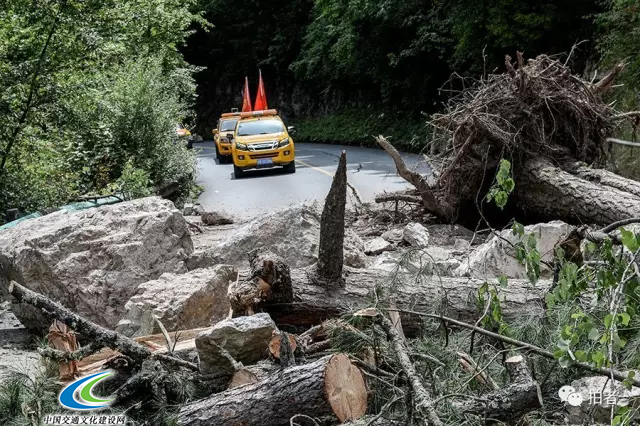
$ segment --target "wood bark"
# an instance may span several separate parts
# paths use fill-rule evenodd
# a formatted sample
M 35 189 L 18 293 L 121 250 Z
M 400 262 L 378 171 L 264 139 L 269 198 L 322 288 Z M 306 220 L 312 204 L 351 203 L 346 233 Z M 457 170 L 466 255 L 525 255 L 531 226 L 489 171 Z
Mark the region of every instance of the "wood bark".
M 269 314 L 277 324 L 305 328 L 317 325 L 328 319 L 335 318 L 359 308 L 370 306 L 370 295 L 376 286 L 388 280 L 387 273 L 380 271 L 345 267 L 344 279 L 345 283 L 344 287 L 325 287 L 316 283 L 313 267 L 291 270 L 294 293 L 293 301 L 288 303 L 263 303 L 261 309 Z M 425 277 L 416 283 L 408 281 L 394 290 L 395 304 L 400 309 L 428 312 L 436 310 L 454 318 L 474 323 L 480 314 L 475 303 L 474 296 L 484 281 L 469 278 L 435 277 Z M 509 287 L 499 290 L 503 312 L 506 320 L 529 315 L 542 317 L 544 313 L 544 290 L 549 285 L 542 282 L 533 287 L 527 280 L 515 280 L 509 280 Z M 401 313 L 401 320 L 404 332 L 409 337 L 416 336 L 422 328 L 422 319 L 417 315 Z
M 355 420 L 363 416 L 367 406 L 367 393 L 362 374 L 343 353 L 324 357 L 312 363 L 290 367 L 276 374 L 270 375 L 260 382 L 237 387 L 185 406 L 179 411 L 178 424 L 185 426 L 207 426 L 214 425 L 237 426 L 288 426 L 291 418 L 297 414 L 303 414 L 313 417 L 334 416 L 341 422 Z
M 511 382 L 509 386 L 486 394 L 478 398 L 455 404 L 460 410 L 499 422 L 515 423 L 524 415 L 541 407 L 542 403 L 539 385 L 533 380 L 529 371 L 524 357 L 517 355 L 505 360 L 505 367 L 509 375 Z
M 607 186 L 606 181 L 599 184 L 572 174 L 561 169 L 544 160 L 534 159 L 526 162 L 517 177 L 516 188 L 518 199 L 525 213 L 530 214 L 538 219 L 547 220 L 561 219 L 579 223 L 591 223 L 605 225 L 624 219 L 640 216 L 640 197 L 612 186 Z M 604 174 L 608 179 L 614 180 L 609 174 Z
M 346 155 L 344 150 L 340 157 L 338 167 L 333 179 L 331 187 L 327 196 L 321 217 L 317 271 L 320 278 L 329 283 L 339 283 L 342 275 L 344 242 L 346 198 L 347 192 Z
M 425 423 L 434 426 L 443 426 L 442 422 L 438 417 L 429 392 L 423 385 L 417 372 L 410 359 L 408 350 L 405 344 L 405 340 L 400 336 L 391 320 L 380 313 L 376 318 L 380 323 L 393 347 L 399 362 L 410 384 L 413 393 L 412 396 L 415 402 L 416 408 L 420 416 Z
M 578 167 L 568 169 L 567 171 L 575 176 L 589 181 L 598 184 L 614 188 L 635 195 L 636 197 L 640 197 L 640 182 L 634 180 L 628 179 L 604 169 L 595 169 L 585 166 L 576 166 Z
M 258 309 L 257 305 L 264 301 L 275 303 L 285 303 L 293 300 L 293 291 L 289 267 L 281 258 L 265 249 L 260 248 L 250 251 L 249 258 L 251 271 L 248 279 L 239 280 L 229 287 L 228 294 L 232 312 L 234 316 L 245 315 L 251 315 Z
M 429 186 L 425 177 L 409 169 L 404 162 L 399 152 L 383 136 L 379 136 L 375 139 L 381 147 L 391 156 L 394 161 L 398 174 L 408 182 L 412 184 L 417 190 L 422 200 L 424 207 L 430 212 L 445 220 L 449 221 L 453 219 L 454 215 L 452 207 L 442 200 L 438 198 L 433 190 Z
M 193 370 L 199 370 L 196 364 L 162 354 L 155 354 L 150 350 L 132 339 L 96 324 L 67 309 L 60 304 L 55 302 L 40 294 L 28 289 L 14 281 L 11 281 L 8 290 L 11 295 L 21 302 L 29 304 L 56 318 L 76 332 L 93 342 L 89 345 L 92 349 L 100 346 L 115 349 L 140 364 L 146 359 L 153 356 L 160 360 L 184 367 Z M 85 356 L 89 354 L 81 348 Z M 75 359 L 72 352 L 70 359 Z

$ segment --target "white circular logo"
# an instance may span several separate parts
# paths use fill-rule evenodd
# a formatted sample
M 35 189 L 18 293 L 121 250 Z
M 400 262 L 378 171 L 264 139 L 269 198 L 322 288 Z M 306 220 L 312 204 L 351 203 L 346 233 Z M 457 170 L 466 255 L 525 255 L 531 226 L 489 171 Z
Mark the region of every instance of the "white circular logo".
M 583 398 L 581 394 L 575 392 L 568 395 L 567 402 L 570 405 L 577 407 L 581 405 L 583 401 Z
M 577 391 L 571 386 L 565 386 L 561 387 L 558 393 L 559 397 L 560 397 L 561 401 L 566 402 L 568 399 L 569 395 L 574 393 Z

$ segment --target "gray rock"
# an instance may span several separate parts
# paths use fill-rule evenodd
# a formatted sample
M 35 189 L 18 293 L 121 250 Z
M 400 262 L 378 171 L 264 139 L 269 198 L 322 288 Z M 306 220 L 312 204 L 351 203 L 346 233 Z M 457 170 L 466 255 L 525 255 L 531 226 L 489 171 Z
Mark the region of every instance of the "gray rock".
M 200 216 L 204 213 L 205 213 L 204 207 L 203 206 L 199 204 L 195 204 L 193 210 L 193 215 Z
M 256 248 L 266 247 L 273 253 L 281 257 L 291 268 L 304 267 L 317 262 L 321 208 L 317 202 L 294 206 L 259 217 L 240 227 L 225 240 L 206 250 L 208 258 L 220 264 L 247 265 L 248 261 L 247 253 Z
M 364 252 L 364 242 L 353 230 L 347 229 L 345 233 L 344 248 L 344 261 L 345 265 L 356 268 L 366 268 L 366 256 Z
M 194 205 L 190 203 L 185 203 L 183 209 L 183 215 L 185 216 L 189 216 L 193 214 Z
M 66 307 L 103 326 L 114 328 L 124 313 L 124 305 L 135 293 L 141 283 L 155 279 L 166 272 L 181 273 L 186 272 L 185 260 L 194 249 L 184 217 L 171 202 L 157 197 L 150 197 L 127 202 L 80 211 L 60 211 L 21 223 L 14 227 L 0 231 L 0 296 L 7 297 L 6 290 L 9 279 L 14 279 L 27 287 L 61 303 Z M 27 329 L 43 331 L 49 325 L 39 311 L 26 304 L 14 304 L 12 310 Z
M 454 242 L 454 248 L 459 251 L 465 251 L 469 249 L 469 242 L 466 240 L 460 238 L 456 238 Z
M 499 237 L 494 237 L 474 250 L 455 272 L 456 276 L 470 276 L 482 279 L 486 279 L 496 277 L 503 273 L 509 278 L 527 278 L 525 267 L 517 261 L 512 245 L 519 241 L 519 237 L 513 235 L 512 231 L 508 229 L 501 232 Z M 551 222 L 525 226 L 525 235 L 533 233 L 537 240 L 537 246 L 543 261 L 552 262 L 554 248 L 574 227 L 561 221 L 553 221 Z M 541 277 L 551 277 L 552 271 L 543 263 L 541 267 Z
M 381 237 L 378 237 L 374 239 L 366 242 L 364 251 L 366 255 L 375 256 L 380 254 L 384 252 L 393 250 L 393 246 L 387 241 Z
M 124 317 L 118 324 L 116 330 L 130 337 L 162 333 L 154 318 L 158 318 L 168 331 L 190 329 L 209 326 L 227 317 L 230 307 L 227 295 L 227 289 L 230 281 L 236 279 L 237 271 L 233 266 L 219 265 L 208 269 L 200 269 L 183 274 L 165 273 L 157 279 L 141 284 L 138 288 L 137 294 L 128 301 L 125 306 L 126 313 Z
M 402 241 L 403 239 L 403 229 L 394 228 L 385 232 L 380 236 L 391 243 L 398 243 Z
M 186 262 L 187 269 L 190 271 L 201 268 L 208 268 L 220 264 L 220 260 L 215 254 L 210 251 L 194 251 L 189 257 Z
M 210 329 L 201 333 L 196 337 L 195 341 L 200 363 L 200 369 L 202 373 L 207 374 L 217 373 L 222 374 L 228 374 L 233 373 L 234 367 L 232 363 L 224 353 L 225 351 L 236 361 L 247 365 L 258 361 L 267 357 L 269 343 L 273 333 L 277 329 L 275 324 L 268 314 L 262 313 L 254 315 L 234 318 L 220 322 Z
M 201 220 L 204 225 L 212 226 L 233 224 L 235 222 L 231 218 L 224 214 L 217 212 L 202 212 L 201 215 Z
M 422 225 L 418 223 L 413 222 L 406 225 L 403 231 L 403 239 L 413 247 L 418 248 L 426 248 L 429 244 L 429 233 L 427 229 Z

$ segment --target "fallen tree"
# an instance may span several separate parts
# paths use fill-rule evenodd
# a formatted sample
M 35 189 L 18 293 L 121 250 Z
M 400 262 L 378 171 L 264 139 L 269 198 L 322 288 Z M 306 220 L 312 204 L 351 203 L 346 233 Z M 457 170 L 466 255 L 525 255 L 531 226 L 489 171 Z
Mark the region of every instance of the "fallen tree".
M 367 405 L 367 390 L 361 372 L 351 362 L 347 356 L 340 354 L 326 356 L 311 363 L 290 367 L 259 382 L 237 387 L 185 406 L 181 409 L 178 418 L 178 424 L 185 426 L 236 425 L 277 426 L 289 424 L 290 419 L 298 414 L 303 414 L 311 417 L 332 416 L 341 422 L 359 419 L 365 414 Z
M 481 205 L 493 182 L 502 159 L 511 162 L 510 172 L 516 187 L 514 207 L 534 220 L 560 219 L 577 223 L 606 224 L 640 215 L 640 186 L 635 182 L 598 168 L 609 161 L 608 139 L 619 120 L 632 120 L 636 113 L 619 114 L 599 97 L 608 90 L 621 67 L 617 67 L 612 73 L 593 85 L 572 74 L 570 69 L 559 61 L 542 55 L 526 63 L 519 52 L 516 65 L 507 57 L 505 74 L 491 75 L 466 89 L 451 100 L 445 113 L 435 115 L 431 123 L 439 136 L 432 144 L 441 148 L 431 162 L 445 165 L 435 172 L 436 179 L 429 184 L 426 178 L 408 169 L 394 147 L 382 136 L 377 137 L 378 144 L 394 159 L 398 173 L 417 189 L 425 209 L 446 222 L 463 222 L 471 216 L 466 208 L 478 206 L 484 209 L 487 205 Z M 575 167 L 577 161 L 584 165 Z M 506 188 L 509 194 L 514 188 Z

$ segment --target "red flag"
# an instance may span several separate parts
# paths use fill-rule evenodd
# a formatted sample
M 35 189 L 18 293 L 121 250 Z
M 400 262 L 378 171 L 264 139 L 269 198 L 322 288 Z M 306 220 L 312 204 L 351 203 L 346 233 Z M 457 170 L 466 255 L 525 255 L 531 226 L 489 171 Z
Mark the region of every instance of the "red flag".
M 248 79 L 249 78 L 245 77 L 245 86 L 243 92 L 243 101 L 242 112 L 251 112 L 251 101 L 249 91 Z
M 266 110 L 268 109 L 265 90 L 263 81 L 262 76 L 260 70 L 259 82 L 254 109 L 254 111 Z

